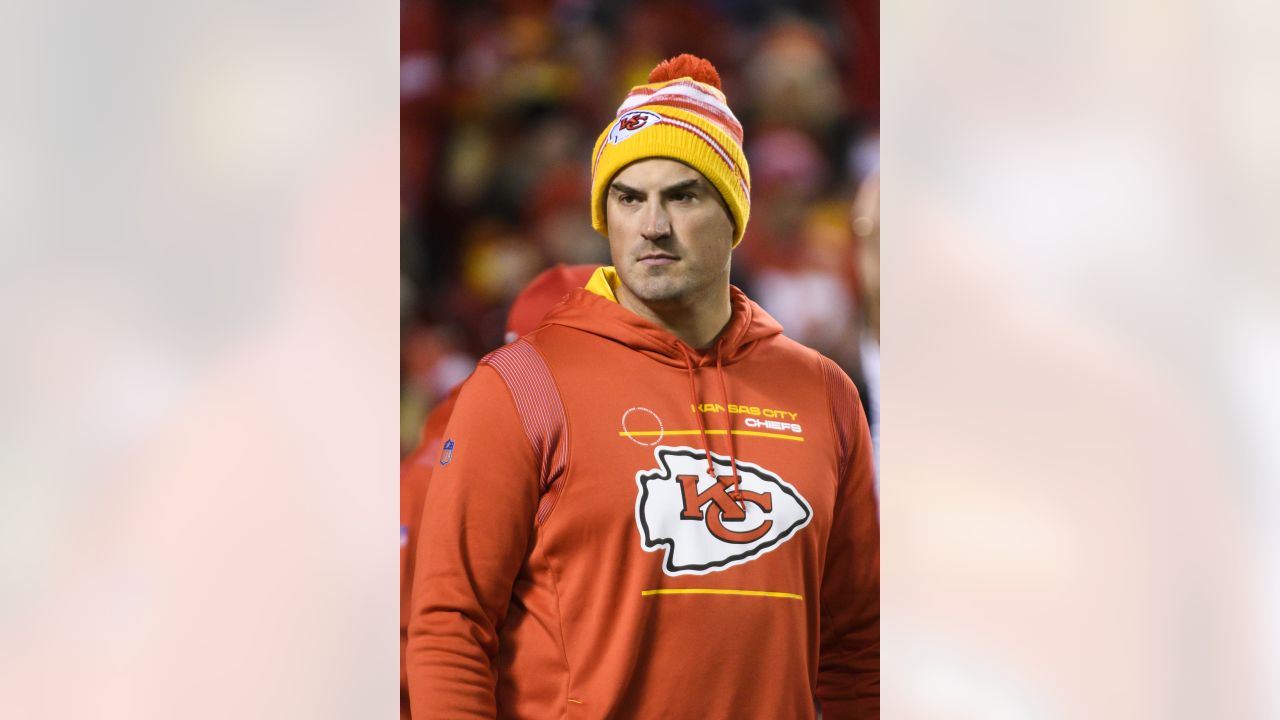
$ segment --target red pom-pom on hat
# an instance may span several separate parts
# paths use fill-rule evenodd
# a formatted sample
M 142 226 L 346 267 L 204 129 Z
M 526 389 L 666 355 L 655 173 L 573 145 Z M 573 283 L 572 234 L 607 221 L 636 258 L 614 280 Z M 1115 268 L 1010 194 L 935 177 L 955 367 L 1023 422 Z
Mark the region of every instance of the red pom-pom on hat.
M 711 62 L 705 59 L 685 53 L 661 62 L 652 70 L 648 78 L 649 83 L 665 82 L 683 77 L 689 77 L 696 81 L 721 89 L 721 82 L 719 74 Z

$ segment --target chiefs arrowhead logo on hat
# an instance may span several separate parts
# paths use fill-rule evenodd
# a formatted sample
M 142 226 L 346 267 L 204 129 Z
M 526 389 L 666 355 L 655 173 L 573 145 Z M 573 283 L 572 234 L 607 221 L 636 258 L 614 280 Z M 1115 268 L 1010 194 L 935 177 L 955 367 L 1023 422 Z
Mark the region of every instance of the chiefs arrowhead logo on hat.
M 662 117 L 656 113 L 647 111 L 634 111 L 623 115 L 618 118 L 610 132 L 608 142 L 615 145 L 639 131 L 662 121 Z
M 737 461 L 738 487 L 734 493 L 730 458 L 711 453 L 718 477 L 708 476 L 706 451 L 697 448 L 660 446 L 654 450 L 659 467 L 637 473 L 638 494 L 635 514 L 645 551 L 666 550 L 662 570 L 670 576 L 716 572 L 748 562 L 779 547 L 809 523 L 813 511 L 796 488 L 772 472 L 751 463 Z

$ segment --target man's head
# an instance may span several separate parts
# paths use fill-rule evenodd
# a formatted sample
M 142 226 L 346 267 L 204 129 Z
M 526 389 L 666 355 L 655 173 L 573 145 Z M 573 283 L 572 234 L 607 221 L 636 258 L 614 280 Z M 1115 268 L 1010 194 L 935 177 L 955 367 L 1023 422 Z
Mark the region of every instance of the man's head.
M 742 129 L 720 89 L 720 78 L 714 67 L 707 60 L 685 54 L 660 63 L 650 74 L 648 84 L 634 87 L 618 109 L 615 120 L 606 126 L 596 142 L 592 157 L 592 222 L 596 230 L 611 237 L 607 207 L 617 175 L 634 163 L 653 158 L 676 160 L 696 171 L 718 194 L 731 222 L 734 247 L 743 238 L 750 211 L 750 172 L 742 147 L 743 139 Z
M 616 174 L 609 186 L 606 201 L 606 213 L 611 254 L 622 284 L 619 292 L 630 294 L 650 307 L 693 304 L 706 297 L 715 297 L 727 287 L 735 228 L 724 201 L 708 180 L 699 172 L 679 162 L 661 157 L 635 161 Z

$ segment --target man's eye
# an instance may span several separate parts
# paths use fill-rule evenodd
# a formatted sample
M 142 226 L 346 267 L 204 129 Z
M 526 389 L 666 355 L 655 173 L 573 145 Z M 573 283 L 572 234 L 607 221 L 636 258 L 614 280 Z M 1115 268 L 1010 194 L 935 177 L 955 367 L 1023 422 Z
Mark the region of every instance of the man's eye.
M 619 198 L 619 202 L 624 205 L 634 204 L 639 201 L 635 196 L 629 195 L 620 195 Z
M 673 200 L 680 202 L 684 202 L 693 200 L 696 196 L 694 194 L 682 192 L 683 193 L 677 193 L 673 195 Z

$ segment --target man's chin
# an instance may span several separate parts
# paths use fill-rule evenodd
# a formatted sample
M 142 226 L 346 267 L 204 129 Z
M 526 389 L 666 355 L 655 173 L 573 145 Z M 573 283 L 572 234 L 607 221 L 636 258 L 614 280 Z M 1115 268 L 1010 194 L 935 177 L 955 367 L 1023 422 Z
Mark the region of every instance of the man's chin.
M 637 298 L 651 307 L 682 305 L 686 294 L 681 288 L 671 287 L 643 288 L 641 293 L 636 294 Z
M 685 289 L 671 278 L 661 277 L 654 277 L 646 273 L 641 273 L 639 277 L 632 278 L 630 282 L 625 282 L 628 290 L 633 297 L 647 304 L 654 305 L 666 304 L 676 302 L 684 295 Z

